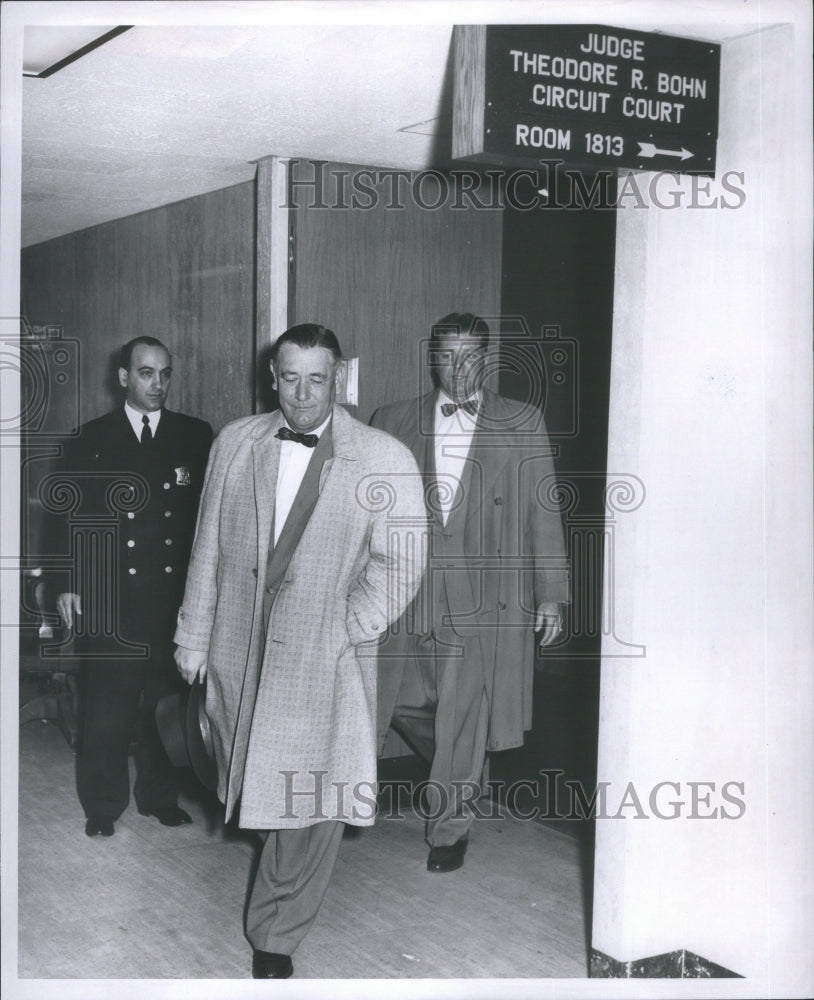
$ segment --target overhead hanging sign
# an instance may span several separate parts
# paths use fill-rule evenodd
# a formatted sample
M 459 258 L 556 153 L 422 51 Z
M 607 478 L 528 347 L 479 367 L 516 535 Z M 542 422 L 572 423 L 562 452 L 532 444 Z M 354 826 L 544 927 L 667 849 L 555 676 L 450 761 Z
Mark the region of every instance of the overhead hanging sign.
M 513 164 L 558 159 L 567 164 L 596 168 L 619 167 L 714 175 L 718 122 L 720 45 L 661 34 L 592 25 L 515 25 L 507 26 L 457 26 L 454 33 L 455 83 L 452 157 L 492 163 Z

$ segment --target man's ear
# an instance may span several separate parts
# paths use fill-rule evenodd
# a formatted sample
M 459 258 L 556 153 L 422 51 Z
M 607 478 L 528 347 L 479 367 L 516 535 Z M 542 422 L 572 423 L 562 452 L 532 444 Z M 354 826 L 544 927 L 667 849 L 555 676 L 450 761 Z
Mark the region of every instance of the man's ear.
M 337 363 L 337 368 L 335 376 L 335 387 L 337 391 L 344 391 L 347 375 L 347 366 L 341 359 Z
M 278 387 L 277 383 L 277 379 L 275 370 L 274 363 L 270 361 L 269 368 L 271 375 L 271 382 L 272 388 L 276 391 Z
M 126 368 L 119 367 L 118 371 L 118 375 L 119 383 L 123 388 L 127 388 L 128 382 L 128 373 Z

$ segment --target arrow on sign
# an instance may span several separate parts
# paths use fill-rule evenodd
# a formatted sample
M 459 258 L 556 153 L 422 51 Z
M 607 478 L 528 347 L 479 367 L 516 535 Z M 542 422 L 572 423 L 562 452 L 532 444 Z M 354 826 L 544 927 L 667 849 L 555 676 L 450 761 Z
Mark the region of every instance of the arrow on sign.
M 657 148 L 655 144 L 639 141 L 640 150 L 639 156 L 647 158 L 651 158 L 657 155 L 679 157 L 682 161 L 692 157 L 694 154 L 688 150 L 682 147 L 681 151 L 662 149 Z

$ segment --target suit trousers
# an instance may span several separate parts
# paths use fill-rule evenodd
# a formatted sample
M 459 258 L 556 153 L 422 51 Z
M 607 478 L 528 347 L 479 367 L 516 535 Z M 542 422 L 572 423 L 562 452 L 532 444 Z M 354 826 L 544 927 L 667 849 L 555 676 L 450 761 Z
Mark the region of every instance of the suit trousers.
M 145 812 L 178 804 L 178 775 L 161 743 L 155 720 L 155 708 L 160 697 L 178 688 L 179 680 L 167 643 L 150 643 L 148 655 L 143 659 L 84 661 L 82 668 L 82 710 L 81 737 L 77 767 L 77 791 L 86 817 L 93 816 L 117 820 L 129 804 L 130 790 L 128 752 L 132 738 L 136 738 L 136 778 L 133 791 L 138 809 Z
M 329 883 L 344 832 L 344 823 L 334 820 L 327 820 L 302 828 L 263 831 L 264 843 L 248 905 L 246 919 L 246 935 L 254 949 L 291 955 L 307 932 L 316 917 Z
M 444 625 L 435 628 L 431 634 L 415 638 L 413 658 L 405 663 L 397 701 L 391 725 L 431 767 L 426 797 L 426 838 L 430 846 L 448 846 L 467 835 L 473 816 L 464 803 L 479 798 L 479 784 L 485 761 L 488 724 L 488 705 L 479 638 L 475 633 L 463 637 Z

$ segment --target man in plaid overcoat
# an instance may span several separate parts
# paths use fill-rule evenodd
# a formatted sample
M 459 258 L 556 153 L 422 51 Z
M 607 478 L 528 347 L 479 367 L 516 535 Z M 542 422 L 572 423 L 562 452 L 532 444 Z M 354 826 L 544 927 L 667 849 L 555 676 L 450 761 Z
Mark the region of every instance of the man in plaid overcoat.
M 285 978 L 294 971 L 290 956 L 316 916 L 336 858 L 345 823 L 363 826 L 374 822 L 376 777 L 376 641 L 402 612 L 419 588 L 426 519 L 420 476 L 410 451 L 390 436 L 357 422 L 335 403 L 336 386 L 342 377 L 339 346 L 332 332 L 314 324 L 300 324 L 277 339 L 272 365 L 281 410 L 228 424 L 216 440 L 209 463 L 183 603 L 178 617 L 176 661 L 186 681 L 207 676 L 206 708 L 212 728 L 221 796 L 228 817 L 238 808 L 241 827 L 262 831 L 265 842 L 247 911 L 247 935 L 254 949 L 254 978 Z

